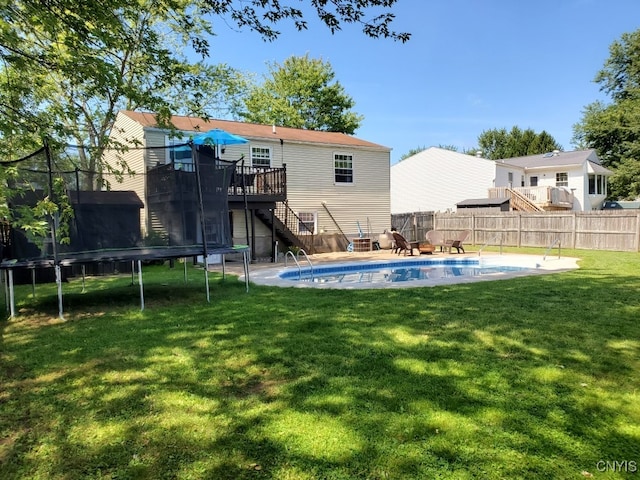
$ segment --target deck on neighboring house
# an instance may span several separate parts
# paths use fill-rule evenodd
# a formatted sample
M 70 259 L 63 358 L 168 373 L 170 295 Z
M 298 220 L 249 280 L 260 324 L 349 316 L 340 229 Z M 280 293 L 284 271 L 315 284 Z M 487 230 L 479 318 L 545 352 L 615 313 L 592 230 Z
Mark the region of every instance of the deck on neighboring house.
M 574 196 L 572 192 L 564 188 L 545 186 L 539 186 L 537 187 L 494 187 L 489 189 L 489 198 L 502 198 L 506 197 L 510 198 L 511 206 L 512 210 L 527 211 L 546 211 L 573 210 Z

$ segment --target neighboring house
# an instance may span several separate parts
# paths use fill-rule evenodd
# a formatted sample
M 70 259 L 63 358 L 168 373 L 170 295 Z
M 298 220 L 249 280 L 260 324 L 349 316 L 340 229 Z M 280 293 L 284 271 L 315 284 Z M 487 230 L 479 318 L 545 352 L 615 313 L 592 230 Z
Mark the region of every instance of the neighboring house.
M 122 154 L 111 153 L 105 156 L 107 163 L 114 165 L 123 160 L 138 175 L 125 175 L 120 184 L 110 177 L 113 189 L 136 191 L 145 205 L 140 217 L 143 234 L 149 234 L 157 228 L 150 213 L 146 181 L 151 175 L 139 175 L 170 164 L 187 172 L 193 170 L 190 150 L 147 150 L 151 147 L 162 147 L 186 142 L 192 136 L 218 128 L 249 140 L 247 144 L 229 145 L 218 149 L 219 158 L 231 161 L 244 160 L 238 167 L 236 178 L 245 178 L 245 183 L 236 181 L 229 194 L 233 243 L 250 245 L 253 259 L 273 256 L 276 241 L 281 251 L 287 246 L 304 247 L 308 252 L 346 249 L 348 243 L 360 234 L 358 224 L 365 235 L 376 236 L 390 227 L 390 197 L 389 190 L 390 148 L 344 134 L 220 120 L 204 120 L 196 117 L 172 116 L 172 123 L 178 132 L 178 138 L 171 138 L 167 130 L 159 128 L 154 113 L 120 111 L 110 135 L 113 139 L 123 143 L 144 148 L 133 148 Z M 247 188 L 244 196 L 239 184 Z
M 498 202 L 500 210 L 505 208 L 504 199 L 509 199 L 509 210 L 536 211 L 573 210 L 586 211 L 602 209 L 607 193 L 608 177 L 614 173 L 602 166 L 595 150 L 556 152 L 494 161 L 433 147 L 408 158 L 391 167 L 391 211 L 395 214 L 423 211 L 454 211 L 458 208 L 486 209 L 489 203 Z
M 487 197 L 488 188 L 492 186 L 496 173 L 495 163 L 493 161 L 436 147 L 430 147 L 391 166 L 391 213 L 396 214 L 426 211 L 455 211 L 457 204 L 466 199 Z
M 540 210 L 562 210 L 589 211 L 602 209 L 607 194 L 608 178 L 613 172 L 602 166 L 595 150 L 580 150 L 567 152 L 556 151 L 548 153 L 500 160 L 496 161 L 496 171 L 495 188 L 490 190 L 490 197 L 500 197 L 511 196 L 511 209 L 529 209 L 524 205 L 519 205 L 519 202 L 531 202 Z

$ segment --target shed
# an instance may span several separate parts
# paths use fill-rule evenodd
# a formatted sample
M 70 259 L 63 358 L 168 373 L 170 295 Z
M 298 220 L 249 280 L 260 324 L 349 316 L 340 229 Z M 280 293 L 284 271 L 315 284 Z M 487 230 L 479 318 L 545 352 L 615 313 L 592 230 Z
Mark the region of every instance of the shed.
M 510 211 L 510 199 L 507 197 L 501 197 L 499 198 L 492 198 L 470 199 L 465 200 L 456 204 L 457 210 L 468 210 L 472 209 L 484 212 L 494 212 L 501 211 L 506 212 Z

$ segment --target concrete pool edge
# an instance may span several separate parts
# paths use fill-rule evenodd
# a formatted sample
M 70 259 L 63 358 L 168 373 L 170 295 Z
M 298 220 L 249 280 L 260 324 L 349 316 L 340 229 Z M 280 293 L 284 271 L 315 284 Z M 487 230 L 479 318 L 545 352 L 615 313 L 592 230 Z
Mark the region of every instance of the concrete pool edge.
M 486 254 L 481 257 L 468 255 L 459 257 L 451 255 L 432 257 L 417 257 L 421 261 L 425 263 L 460 260 L 467 262 L 474 258 L 479 260 L 484 266 L 499 265 L 524 267 L 528 270 L 498 273 L 491 275 L 420 280 L 398 283 L 347 283 L 349 284 L 298 282 L 281 278 L 280 274 L 285 271 L 297 270 L 298 266 L 291 261 L 287 268 L 280 264 L 250 272 L 250 281 L 257 285 L 297 288 L 344 289 L 374 289 L 431 287 L 435 286 L 510 279 L 520 277 L 564 272 L 579 268 L 577 264 L 579 258 L 567 257 L 548 257 L 544 259 L 539 255 L 511 254 Z M 368 265 L 389 262 L 396 264 L 415 262 L 416 257 L 392 257 L 377 259 L 360 259 L 356 257 L 319 262 L 317 267 L 353 265 Z M 300 265 L 303 270 L 310 268 L 307 262 L 301 259 Z M 240 276 L 240 280 L 244 281 L 244 276 Z

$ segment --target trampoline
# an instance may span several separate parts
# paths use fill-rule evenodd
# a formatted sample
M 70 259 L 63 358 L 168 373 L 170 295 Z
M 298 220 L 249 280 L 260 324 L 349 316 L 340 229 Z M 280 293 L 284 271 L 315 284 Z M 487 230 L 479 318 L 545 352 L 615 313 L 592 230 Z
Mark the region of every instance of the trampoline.
M 59 316 L 63 319 L 62 267 L 82 266 L 83 281 L 86 264 L 114 262 L 131 262 L 132 274 L 138 273 L 141 309 L 144 310 L 144 291 L 142 279 L 142 266 L 145 261 L 199 257 L 203 258 L 207 303 L 210 299 L 208 275 L 208 260 L 211 255 L 221 255 L 224 278 L 225 254 L 242 254 L 246 289 L 249 290 L 249 245 L 233 245 L 232 240 L 227 196 L 237 163 L 217 159 L 211 146 L 189 143 L 149 149 L 169 151 L 150 154 L 155 159 L 166 155 L 167 163 L 148 168 L 136 175 L 145 176 L 145 197 L 143 202 L 134 191 L 88 190 L 80 174 L 95 179 L 96 172 L 82 171 L 75 162 L 74 147 L 55 152 L 47 143 L 39 150 L 18 160 L 0 162 L 0 168 L 11 165 L 18 174 L 7 175 L 6 199 L 11 214 L 2 231 L 2 258 L 0 266 L 4 279 L 8 309 L 11 317 L 15 317 L 14 272 L 20 270 L 54 269 L 58 293 Z M 148 232 L 143 236 L 139 210 L 146 204 L 150 215 Z M 35 234 L 31 225 L 41 226 Z M 40 217 L 33 219 L 39 211 Z

